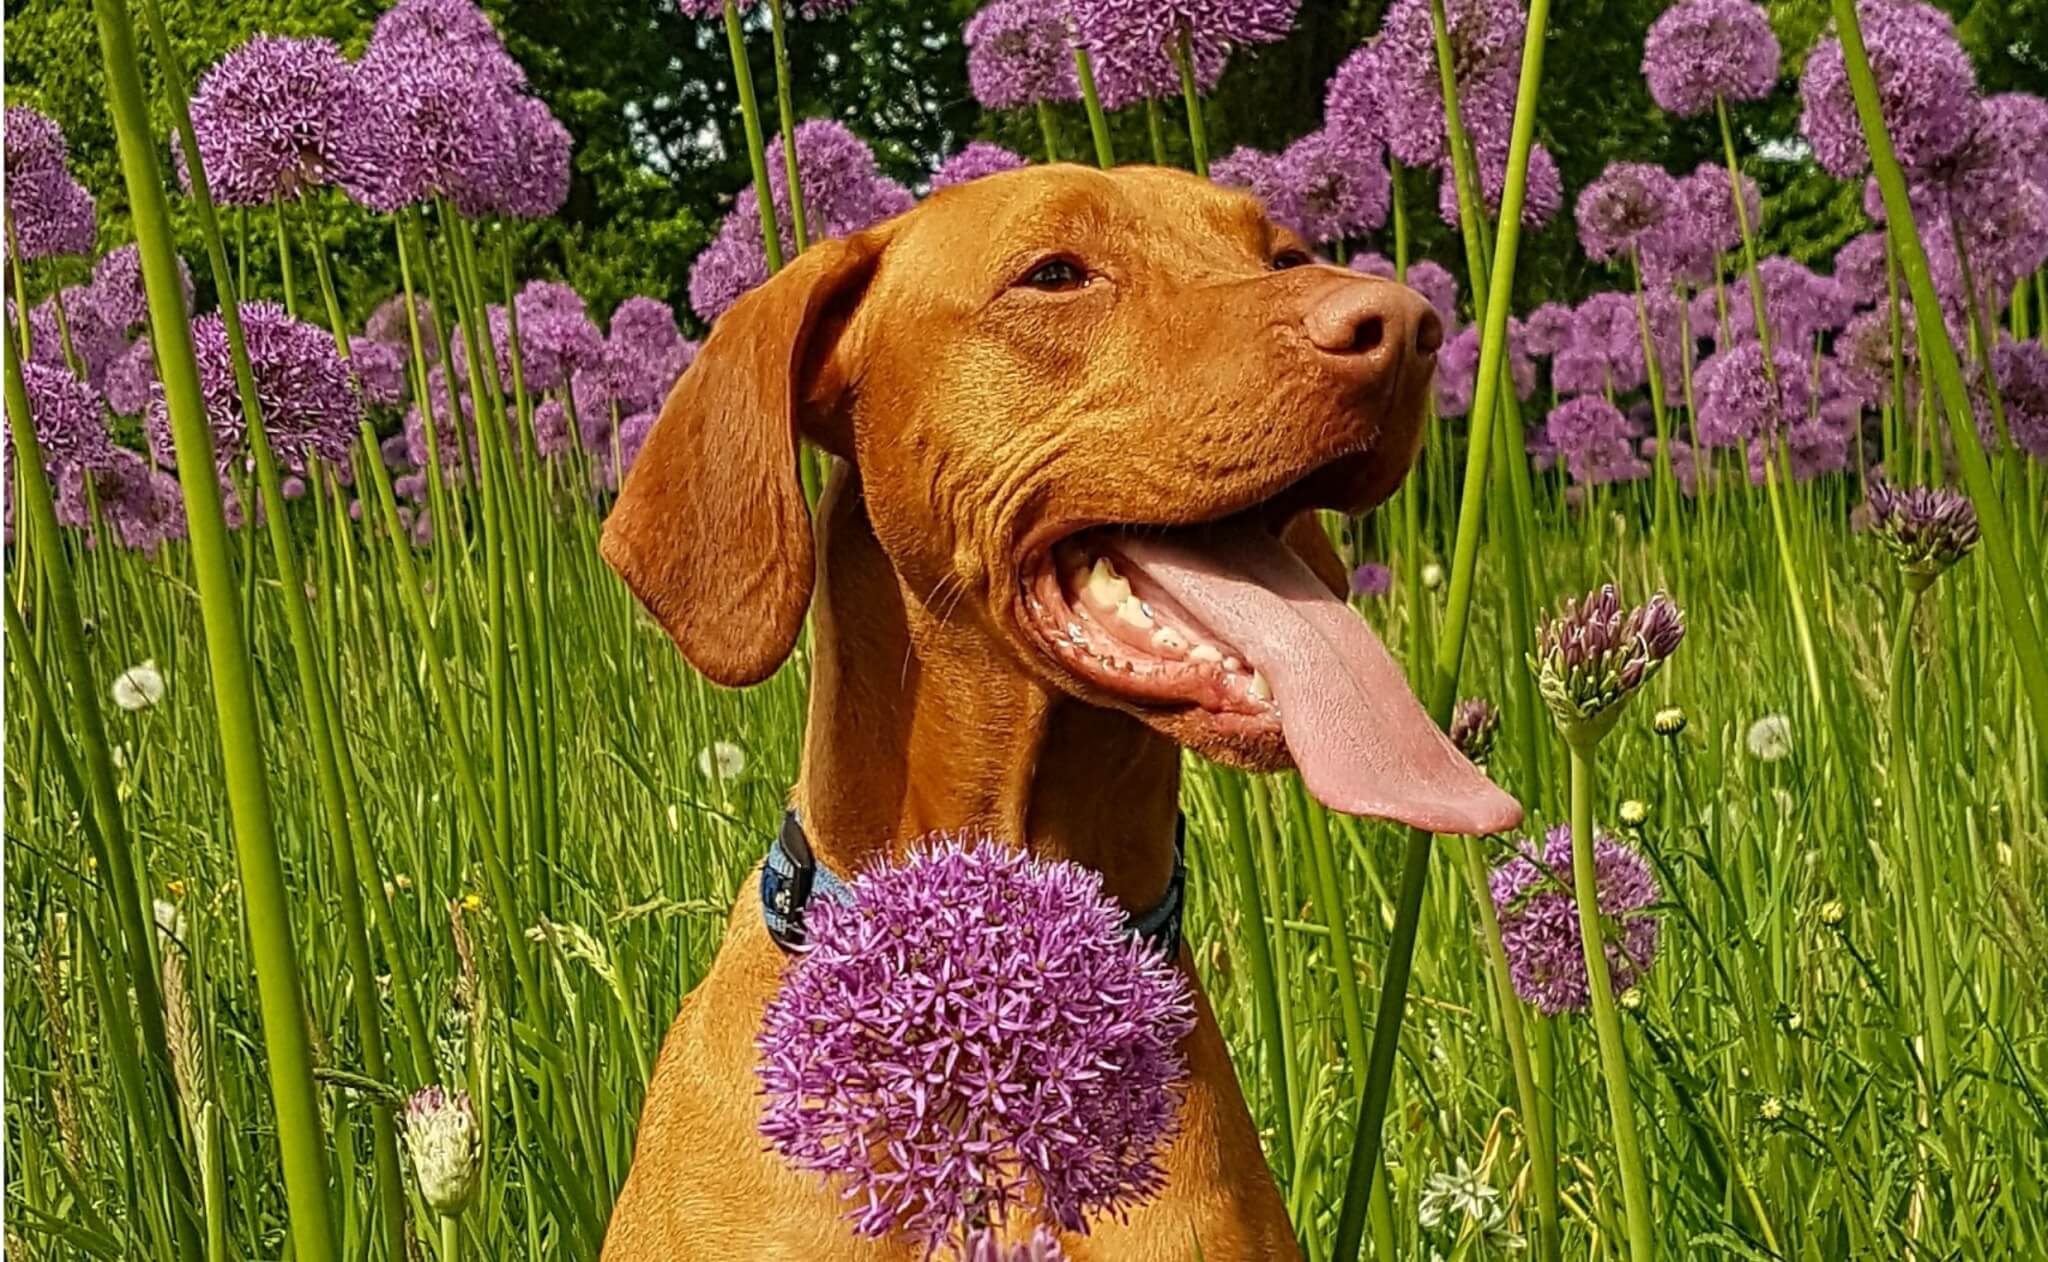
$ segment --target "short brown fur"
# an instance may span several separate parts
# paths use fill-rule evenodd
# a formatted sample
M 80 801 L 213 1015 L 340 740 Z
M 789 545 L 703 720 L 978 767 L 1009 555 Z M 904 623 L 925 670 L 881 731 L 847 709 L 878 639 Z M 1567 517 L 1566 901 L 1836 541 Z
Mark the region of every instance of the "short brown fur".
M 1346 575 L 1307 508 L 1360 509 L 1385 497 L 1412 461 L 1429 359 L 1401 356 L 1365 378 L 1338 365 L 1303 332 L 1303 309 L 1366 292 L 1404 329 L 1428 317 L 1410 291 L 1328 267 L 1273 268 L 1300 247 L 1244 197 L 1169 171 L 1043 167 L 950 189 L 879 229 L 816 246 L 726 314 L 669 400 L 607 523 L 602 552 L 701 672 L 723 685 L 755 683 L 782 663 L 810 612 L 812 689 L 800 780 L 792 795 L 823 862 L 849 873 L 936 829 L 977 830 L 1101 871 L 1108 891 L 1131 908 L 1154 904 L 1169 878 L 1182 742 L 1238 765 L 1275 766 L 1273 755 L 1200 735 L 1186 716 L 1127 705 L 1069 677 L 1023 636 L 1019 566 L 1076 529 L 1106 523 L 1190 524 L 1261 505 L 1335 591 Z M 672 1026 L 648 1091 L 634 1164 L 616 1207 L 603 1254 L 609 1262 L 919 1259 L 920 1246 L 853 1238 L 830 1191 L 762 1150 L 752 1040 L 787 959 L 766 935 L 751 884 L 741 890 L 717 959 Z M 1298 1249 L 1207 999 L 1186 1049 L 1191 1082 L 1162 1197 L 1063 1246 L 1077 1260 L 1203 1258 L 1215 1262 L 1298 1257 Z M 799 437 L 840 456 L 811 528 L 795 470 Z M 1082 262 L 1088 285 L 1057 295 L 1014 283 L 1051 255 Z

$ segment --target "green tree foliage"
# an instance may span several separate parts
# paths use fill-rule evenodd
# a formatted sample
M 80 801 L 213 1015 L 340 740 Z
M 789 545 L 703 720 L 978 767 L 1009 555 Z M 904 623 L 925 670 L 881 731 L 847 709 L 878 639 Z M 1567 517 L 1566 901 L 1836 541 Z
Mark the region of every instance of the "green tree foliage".
M 683 307 L 689 264 L 749 178 L 721 25 L 687 19 L 662 0 L 484 0 L 534 85 L 577 138 L 570 202 L 555 220 L 507 227 L 522 273 L 564 275 L 603 308 L 632 293 L 656 293 Z M 873 140 L 888 172 L 915 187 L 936 160 L 973 138 L 991 138 L 1037 158 L 1044 148 L 1033 116 L 984 114 L 968 92 L 959 33 L 977 0 L 865 0 L 838 18 L 790 23 L 794 94 L 800 115 L 837 117 Z M 1521 304 L 1582 294 L 1616 279 L 1577 252 L 1568 201 L 1611 160 L 1652 157 L 1681 172 L 1720 155 L 1711 119 L 1673 120 L 1654 108 L 1639 73 L 1642 36 L 1665 0 L 1591 0 L 1554 9 L 1539 131 L 1563 170 L 1568 206 L 1557 222 L 1524 241 Z M 1820 260 L 1865 227 L 1859 192 L 1814 171 L 1798 137 L 1797 67 L 1826 26 L 1826 0 L 1782 0 L 1769 6 L 1787 53 L 1785 83 L 1774 98 L 1736 111 L 1749 167 L 1767 196 L 1766 245 Z M 91 0 L 9 0 L 5 51 L 7 100 L 42 107 L 67 129 L 81 174 L 102 198 L 103 245 L 127 239 L 110 128 L 101 99 Z M 1321 86 L 1345 56 L 1379 26 L 1383 0 L 1305 0 L 1298 31 L 1285 43 L 1239 58 L 1205 108 L 1216 153 L 1244 143 L 1274 150 L 1320 123 Z M 257 31 L 329 36 L 357 53 L 381 7 L 372 0 L 276 0 L 231 4 L 161 0 L 190 75 Z M 2030 33 L 2048 29 L 2048 0 L 1982 0 L 1954 8 L 1987 90 L 2048 91 L 2048 53 Z M 315 199 L 314 218 L 334 258 L 347 301 L 360 314 L 398 283 L 388 227 L 328 192 Z M 1406 184 L 1418 253 L 1456 262 L 1463 250 L 1438 216 L 1434 172 L 1413 172 Z M 1147 161 L 1152 150 L 1144 110 L 1130 109 L 1113 121 L 1119 157 Z M 275 237 L 267 216 L 256 216 L 246 233 L 253 276 L 274 276 Z M 1184 120 L 1177 102 L 1161 103 L 1168 161 L 1187 162 Z M 766 95 L 773 79 L 763 18 L 750 18 L 754 76 Z M 1087 127 L 1077 106 L 1058 111 L 1068 156 L 1084 153 Z M 189 221 L 184 224 L 188 256 L 201 257 Z

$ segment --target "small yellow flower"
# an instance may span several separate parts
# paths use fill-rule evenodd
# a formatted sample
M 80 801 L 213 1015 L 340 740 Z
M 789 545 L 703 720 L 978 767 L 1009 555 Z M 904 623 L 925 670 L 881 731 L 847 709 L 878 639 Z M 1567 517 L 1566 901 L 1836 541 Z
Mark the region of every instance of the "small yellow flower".
M 461 900 L 461 906 L 465 912 L 474 913 L 481 911 L 483 907 L 483 901 L 480 895 L 474 893 L 464 894 Z
M 1644 1004 L 1644 998 L 1640 990 L 1634 987 L 1630 987 L 1622 992 L 1618 999 L 1619 1004 L 1624 1010 L 1632 1012 L 1640 1011 Z
M 1675 707 L 1658 710 L 1653 718 L 1653 727 L 1658 734 L 1672 738 L 1683 732 L 1687 724 L 1687 716 L 1682 709 Z
M 1824 925 L 1832 928 L 1841 925 L 1846 917 L 1846 908 L 1840 900 L 1830 900 L 1821 907 L 1818 914 L 1821 921 Z
M 1784 1104 L 1777 1096 L 1769 1096 L 1764 1099 L 1759 1106 L 1758 1113 L 1761 1119 L 1768 1122 L 1776 1121 L 1782 1118 L 1784 1111 Z
M 1619 809 L 1620 822 L 1626 828 L 1639 829 L 1646 823 L 1648 816 L 1648 806 L 1638 799 L 1628 799 L 1623 802 Z
M 173 898 L 182 899 L 187 893 L 187 882 L 182 879 L 174 879 L 166 883 L 166 890 Z
M 397 889 L 403 891 L 410 891 L 413 886 L 413 882 L 409 875 L 402 873 L 397 873 L 394 878 L 393 882 Z

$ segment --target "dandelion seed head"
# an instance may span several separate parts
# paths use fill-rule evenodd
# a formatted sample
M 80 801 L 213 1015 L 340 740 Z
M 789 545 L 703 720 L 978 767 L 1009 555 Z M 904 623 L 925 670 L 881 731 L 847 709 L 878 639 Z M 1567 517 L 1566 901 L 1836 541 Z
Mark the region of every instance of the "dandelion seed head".
M 1789 716 L 1776 712 L 1762 715 L 1750 725 L 1745 735 L 1745 747 L 1753 758 L 1761 762 L 1777 762 L 1789 757 L 1793 751 L 1793 727 Z
M 110 696 L 117 708 L 131 713 L 155 706 L 162 701 L 166 690 L 163 675 L 154 660 L 150 659 L 126 669 L 115 677 L 110 687 Z

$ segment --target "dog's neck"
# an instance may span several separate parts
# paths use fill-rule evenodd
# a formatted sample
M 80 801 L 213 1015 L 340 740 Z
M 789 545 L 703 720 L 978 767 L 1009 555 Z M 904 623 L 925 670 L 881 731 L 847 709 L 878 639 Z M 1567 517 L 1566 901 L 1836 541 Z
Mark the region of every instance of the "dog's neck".
M 1179 775 L 1178 747 L 1126 715 L 1081 704 L 1037 681 L 969 617 L 906 590 L 868 524 L 857 479 L 841 465 L 818 508 L 818 579 L 812 606 L 812 691 L 796 802 L 821 863 L 848 875 L 936 830 L 982 832 L 1045 857 L 1073 860 L 1103 874 L 1106 890 L 1132 911 L 1150 907 L 1161 897 L 1171 876 Z

